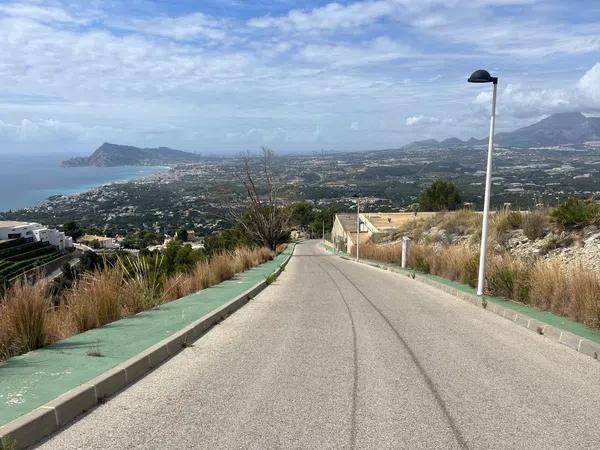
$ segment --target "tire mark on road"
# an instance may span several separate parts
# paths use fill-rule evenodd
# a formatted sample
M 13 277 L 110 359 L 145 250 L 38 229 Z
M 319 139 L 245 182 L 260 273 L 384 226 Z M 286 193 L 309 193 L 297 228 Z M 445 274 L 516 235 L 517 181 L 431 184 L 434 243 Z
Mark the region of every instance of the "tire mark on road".
M 350 448 L 356 448 L 356 438 L 357 432 L 356 419 L 358 388 L 358 361 L 357 340 L 357 336 L 355 324 L 353 316 L 348 303 L 339 285 L 330 273 L 320 264 L 316 258 L 311 258 L 320 269 L 328 276 L 335 286 L 344 304 L 348 314 L 351 325 L 353 345 L 353 381 L 352 396 L 351 419 Z
M 445 417 L 460 447 L 468 449 L 467 443 L 450 412 L 445 402 L 439 393 L 433 381 L 429 376 L 415 353 L 388 318 L 347 275 L 334 264 L 332 262 L 329 266 L 337 270 L 350 284 L 373 308 L 383 319 L 392 330 L 407 352 L 423 378 L 427 386 L 432 394 Z M 336 282 L 336 288 L 340 289 Z M 332 278 L 330 274 L 327 275 Z

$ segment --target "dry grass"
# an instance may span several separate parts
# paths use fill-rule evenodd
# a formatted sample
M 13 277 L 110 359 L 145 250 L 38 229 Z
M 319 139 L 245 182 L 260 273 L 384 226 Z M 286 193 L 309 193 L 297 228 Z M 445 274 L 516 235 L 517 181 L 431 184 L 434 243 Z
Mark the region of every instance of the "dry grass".
M 46 329 L 47 325 L 47 318 L 51 305 L 47 292 L 47 285 L 42 282 L 32 284 L 25 281 L 18 281 L 6 292 L 0 303 L 0 356 L 6 356 L 26 352 L 45 345 L 47 341 Z
M 532 267 L 524 262 L 514 258 L 507 254 L 501 255 L 489 255 L 486 275 L 486 289 L 490 294 L 507 298 L 523 303 L 530 303 L 531 275 Z
M 416 242 L 425 241 L 425 233 L 429 235 L 426 243 L 431 243 L 440 242 L 436 235 L 428 233 L 433 227 L 439 230 L 445 230 L 446 234 L 450 235 L 459 236 L 476 235 L 480 233 L 481 225 L 481 215 L 476 212 L 469 210 L 463 209 L 457 211 L 441 212 L 429 217 L 423 218 L 418 218 L 414 221 L 410 221 L 400 227 L 398 231 L 394 233 L 397 237 L 408 236 Z
M 548 213 L 547 211 L 535 210 L 523 216 L 522 226 L 524 234 L 529 239 L 533 241 L 540 238 L 544 237 L 549 226 Z
M 523 220 L 523 216 L 519 211 L 502 210 L 495 213 L 490 220 L 490 236 L 493 240 L 502 245 L 505 245 L 508 239 L 508 232 L 511 230 L 515 230 L 521 227 Z
M 226 252 L 213 256 L 209 262 L 204 261 L 198 262 L 194 268 L 188 273 L 184 273 L 176 274 L 166 279 L 163 283 L 163 289 L 160 297 L 162 302 L 168 302 L 199 291 L 207 288 L 223 281 L 231 279 L 237 274 L 259 265 L 274 257 L 274 253 L 270 250 L 266 248 L 252 249 L 244 247 L 239 248 L 232 252 Z
M 161 303 L 174 300 L 209 287 L 273 258 L 275 253 L 265 248 L 253 249 L 242 248 L 216 255 L 209 261 L 201 261 L 190 272 L 176 274 L 164 280 L 161 274 L 161 260 L 157 256 L 155 260 L 132 258 L 121 259 L 116 266 L 85 275 L 70 289 L 64 293 L 59 307 L 52 307 L 47 285 L 43 283 L 34 284 L 24 281 L 15 283 L 0 300 L 0 360 L 8 358 L 90 329 L 96 328 L 121 318 L 153 308 Z
M 493 295 L 503 297 L 527 304 L 562 315 L 596 328 L 600 328 L 600 273 L 584 268 L 580 263 L 567 270 L 565 264 L 557 261 L 539 261 L 533 264 L 506 254 L 495 254 L 489 253 L 486 275 L 486 293 Z M 412 243 L 407 263 L 409 267 L 420 272 L 429 273 L 473 286 L 476 286 L 479 254 L 476 249 L 468 246 L 446 246 Z M 400 246 L 367 244 L 363 248 L 363 257 L 394 264 L 400 261 Z
M 78 333 L 101 326 L 121 318 L 122 310 L 121 302 L 123 279 L 123 272 L 116 268 L 111 268 L 86 275 L 65 295 L 65 306 L 68 310 Z
M 399 263 L 401 260 L 401 244 L 383 245 L 377 245 L 370 243 L 361 246 L 359 250 L 362 258 L 376 260 L 391 263 Z
M 597 273 L 584 269 L 582 265 L 577 265 L 571 272 L 569 279 L 569 316 L 576 320 L 584 323 L 589 326 L 600 327 L 600 278 Z
M 564 315 L 568 314 L 569 294 L 569 283 L 567 275 L 563 265 L 557 261 L 544 261 L 536 264 L 532 271 L 532 288 L 530 294 L 531 304 L 541 309 L 550 311 L 557 314 Z

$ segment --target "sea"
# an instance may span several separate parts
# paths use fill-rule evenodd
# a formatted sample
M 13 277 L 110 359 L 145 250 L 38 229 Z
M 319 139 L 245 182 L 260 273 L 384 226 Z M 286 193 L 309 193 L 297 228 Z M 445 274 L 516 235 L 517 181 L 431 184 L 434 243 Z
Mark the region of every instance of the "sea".
M 74 155 L 60 154 L 10 154 L 0 153 L 0 211 L 7 211 L 36 206 L 49 197 L 55 195 L 80 193 L 102 185 L 118 182 L 124 182 L 167 169 L 161 166 L 86 167 L 61 167 L 60 163 Z

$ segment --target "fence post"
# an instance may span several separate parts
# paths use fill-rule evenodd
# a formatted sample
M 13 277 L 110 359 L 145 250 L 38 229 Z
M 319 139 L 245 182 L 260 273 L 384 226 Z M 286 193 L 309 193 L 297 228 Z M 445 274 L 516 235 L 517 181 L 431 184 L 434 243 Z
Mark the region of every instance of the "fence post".
M 410 238 L 405 236 L 402 240 L 402 251 L 401 266 L 402 268 L 406 268 L 408 255 L 410 246 Z

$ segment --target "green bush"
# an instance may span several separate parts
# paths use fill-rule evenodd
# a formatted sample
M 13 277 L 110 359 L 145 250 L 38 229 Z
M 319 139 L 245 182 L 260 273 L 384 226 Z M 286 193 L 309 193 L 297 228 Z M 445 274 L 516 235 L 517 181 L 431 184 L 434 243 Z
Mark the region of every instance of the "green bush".
M 571 198 L 560 204 L 557 208 L 552 211 L 551 216 L 558 225 L 565 227 L 579 228 L 593 223 L 598 217 L 600 213 L 600 209 L 594 201 L 586 199 Z
M 442 180 L 436 180 L 419 194 L 418 200 L 419 204 L 419 209 L 422 211 L 436 211 L 455 210 L 459 208 L 462 202 L 458 188 L 453 182 Z
M 529 303 L 530 299 L 529 292 L 531 288 L 531 267 L 523 262 L 504 256 L 492 260 L 486 275 L 487 289 L 490 294 L 503 297 L 524 303 Z

